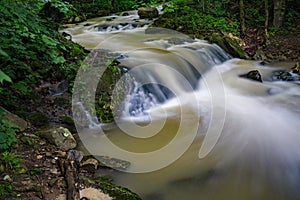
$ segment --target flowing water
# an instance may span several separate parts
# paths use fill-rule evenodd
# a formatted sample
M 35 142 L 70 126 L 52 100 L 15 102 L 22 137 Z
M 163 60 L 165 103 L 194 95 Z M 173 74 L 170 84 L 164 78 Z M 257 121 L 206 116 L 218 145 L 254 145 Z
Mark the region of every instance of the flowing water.
M 245 200 L 293 200 L 300 199 L 300 95 L 299 78 L 291 73 L 295 81 L 274 81 L 274 71 L 285 70 L 279 66 L 274 67 L 261 65 L 257 62 L 232 58 L 217 46 L 170 30 L 147 28 L 151 21 L 139 20 L 135 12 L 131 12 L 129 16 L 113 16 L 94 19 L 64 30 L 72 35 L 73 40 L 88 48 L 101 50 L 98 56 L 102 56 L 101 51 L 105 49 L 117 54 L 116 58 L 126 71 L 119 85 L 126 93 L 122 98 L 122 112 L 118 114 L 115 125 L 100 124 L 85 110 L 83 115 L 89 116 L 86 121 L 91 125 L 80 129 L 80 136 L 86 148 L 95 156 L 108 156 L 131 162 L 130 166 L 120 172 L 116 172 L 113 177 L 116 183 L 127 187 L 141 195 L 143 199 L 167 200 L 180 199 Z M 263 83 L 240 77 L 252 70 L 258 70 L 262 77 Z M 85 106 L 77 102 L 82 110 Z

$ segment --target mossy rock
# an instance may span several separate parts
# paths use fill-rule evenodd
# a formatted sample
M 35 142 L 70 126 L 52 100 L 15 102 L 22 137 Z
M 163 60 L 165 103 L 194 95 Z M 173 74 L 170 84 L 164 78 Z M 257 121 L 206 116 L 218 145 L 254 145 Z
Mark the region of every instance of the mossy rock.
M 113 198 L 113 199 L 118 200 L 141 200 L 141 198 L 135 193 L 124 187 L 113 184 L 109 178 L 104 176 L 100 177 L 99 177 L 92 179 L 85 177 L 80 177 L 80 180 L 85 186 L 92 187 L 99 189 Z
M 232 56 L 238 58 L 245 59 L 249 59 L 249 57 L 243 50 L 238 43 L 238 41 L 228 36 L 217 33 L 215 33 L 211 35 L 206 37 L 205 40 L 206 38 L 209 42 L 217 44 L 219 46 Z
M 77 144 L 77 143 L 70 131 L 66 128 L 62 127 L 51 127 L 51 128 L 43 130 L 39 133 L 41 133 L 41 137 L 45 138 L 50 143 L 55 145 L 62 150 L 66 150 L 65 151 L 76 148 Z
M 142 19 L 151 19 L 155 18 L 159 16 L 159 12 L 158 12 L 157 8 L 153 7 L 140 7 L 142 8 L 138 8 L 138 14 L 141 20 Z
M 2 112 L 3 114 L 3 116 L 6 120 L 11 121 L 12 125 L 19 128 L 20 131 L 24 131 L 27 127 L 28 125 L 26 121 L 18 116 L 8 111 L 2 107 L 0 105 L 0 117 Z

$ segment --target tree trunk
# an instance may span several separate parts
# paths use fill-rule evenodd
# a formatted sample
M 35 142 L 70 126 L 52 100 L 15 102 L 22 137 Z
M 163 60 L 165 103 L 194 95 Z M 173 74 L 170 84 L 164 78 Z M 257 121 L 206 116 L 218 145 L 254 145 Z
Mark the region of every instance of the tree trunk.
M 279 28 L 282 26 L 284 18 L 285 8 L 285 4 L 286 4 L 285 0 L 274 0 L 274 12 L 273 23 L 274 27 Z
M 239 12 L 240 16 L 241 30 L 242 34 L 245 34 L 246 27 L 245 24 L 245 18 L 244 5 L 243 0 L 239 0 Z
M 268 28 L 269 14 L 268 0 L 265 0 L 265 25 L 264 29 L 265 27 L 264 33 L 265 31 L 265 40 L 267 44 L 268 36 Z

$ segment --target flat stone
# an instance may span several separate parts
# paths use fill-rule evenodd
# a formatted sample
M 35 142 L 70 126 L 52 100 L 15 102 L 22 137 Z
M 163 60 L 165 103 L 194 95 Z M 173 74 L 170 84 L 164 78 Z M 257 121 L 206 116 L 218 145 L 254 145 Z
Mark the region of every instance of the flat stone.
M 84 197 L 90 200 L 112 200 L 112 198 L 108 195 L 97 189 L 93 188 L 86 188 L 82 190 L 80 190 L 80 198 L 83 198 Z
M 67 200 L 67 195 L 65 194 L 61 194 L 59 195 L 54 199 L 57 200 Z
M 130 162 L 123 160 L 115 158 L 114 158 L 107 156 L 98 156 L 96 157 L 100 162 L 100 166 L 106 166 L 116 169 L 121 170 L 125 170 L 130 166 Z

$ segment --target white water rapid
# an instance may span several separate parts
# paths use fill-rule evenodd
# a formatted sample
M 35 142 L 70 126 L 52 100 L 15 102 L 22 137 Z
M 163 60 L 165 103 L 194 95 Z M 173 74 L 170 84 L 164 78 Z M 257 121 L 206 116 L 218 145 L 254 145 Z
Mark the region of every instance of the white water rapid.
M 198 200 L 300 200 L 300 94 L 299 77 L 291 73 L 289 75 L 296 78 L 291 81 L 281 81 L 274 71 L 288 71 L 285 67 L 261 65 L 257 62 L 232 58 L 216 45 L 192 38 L 173 31 L 161 29 L 147 29 L 149 21 L 139 19 L 134 11 L 128 16 L 113 16 L 94 19 L 63 30 L 72 35 L 73 40 L 90 49 L 98 49 L 96 56 L 102 56 L 105 61 L 110 60 L 100 51 L 112 52 L 116 54 L 115 58 L 120 62 L 119 66 L 127 70 L 118 87 L 124 87 L 124 80 L 129 88 L 123 88 L 128 93 L 122 98 L 123 109 L 115 125 L 100 124 L 84 109 L 84 103 L 74 102 L 83 110 L 82 115 L 88 115 L 85 121 L 93 125 L 78 129 L 83 144 L 91 154 L 98 156 L 109 156 L 130 162 L 130 166 L 121 172 L 115 172 L 113 177 L 116 183 L 128 187 L 146 200 L 173 200 L 177 199 Z M 96 70 L 77 79 L 90 81 L 91 88 L 95 88 L 98 82 L 93 80 L 104 72 L 100 65 L 92 68 Z M 240 77 L 253 70 L 258 70 L 262 78 L 262 82 Z M 89 94 L 88 89 L 80 95 Z M 75 94 L 73 100 L 78 99 Z

